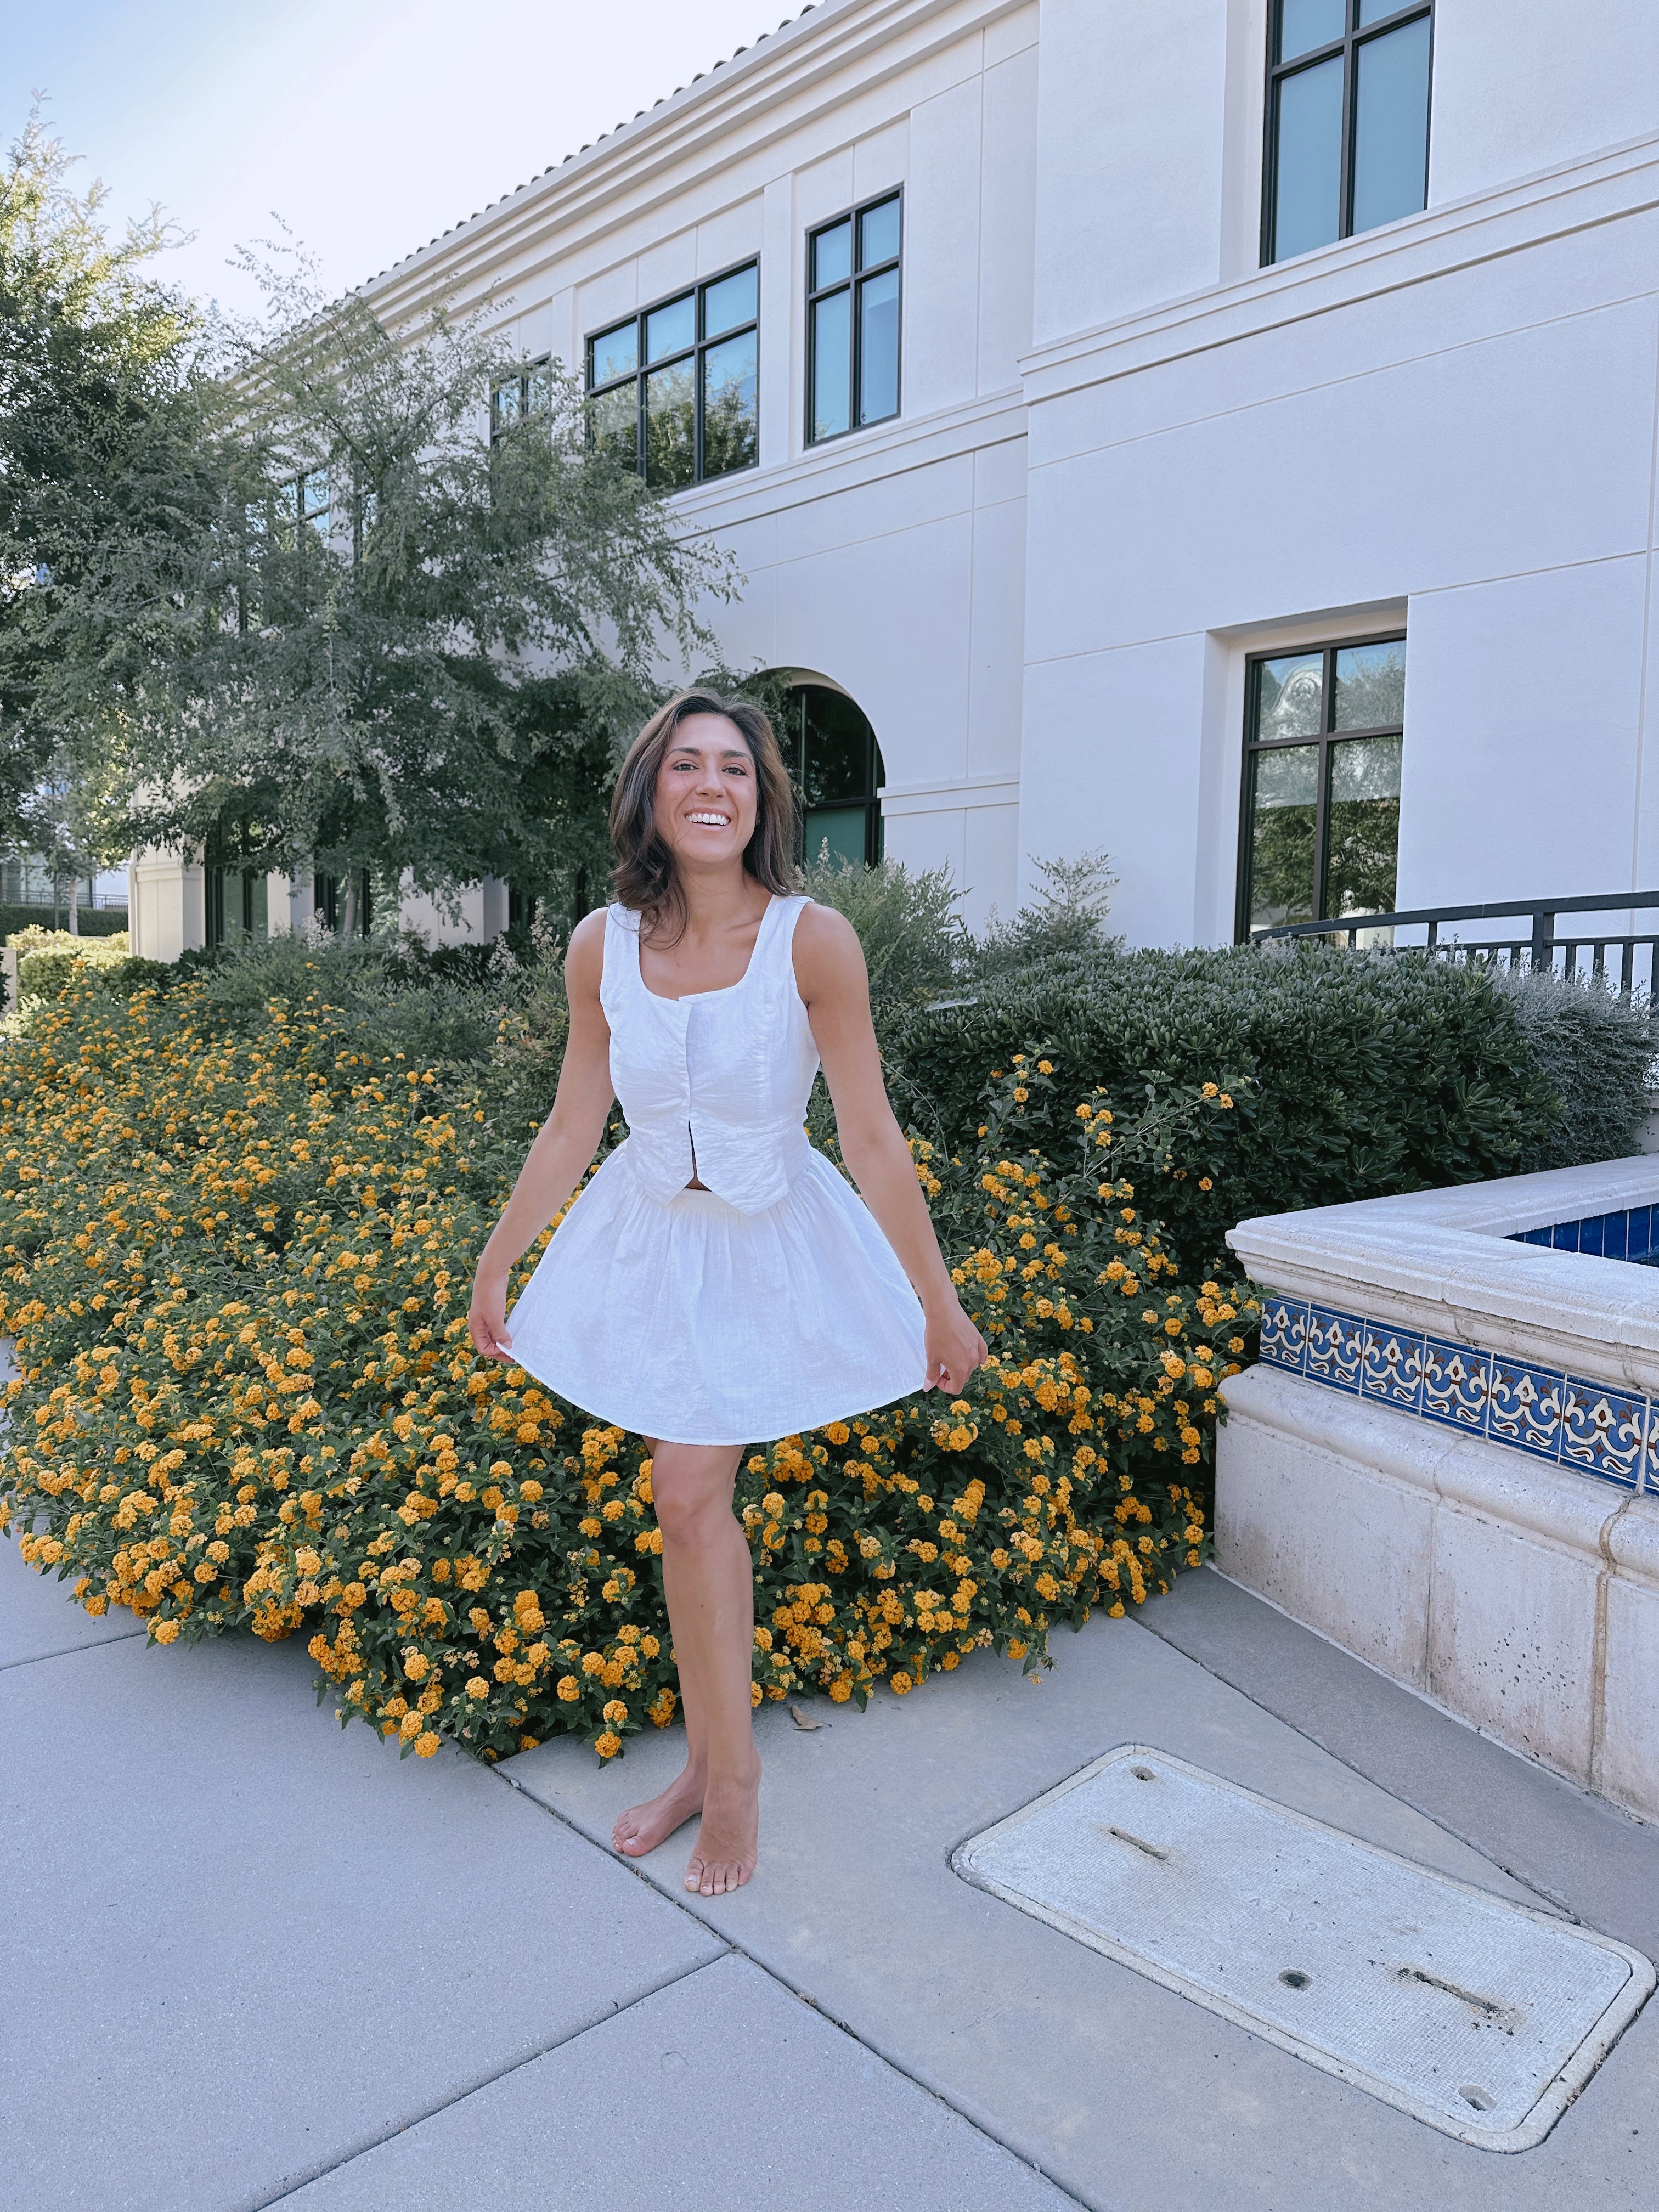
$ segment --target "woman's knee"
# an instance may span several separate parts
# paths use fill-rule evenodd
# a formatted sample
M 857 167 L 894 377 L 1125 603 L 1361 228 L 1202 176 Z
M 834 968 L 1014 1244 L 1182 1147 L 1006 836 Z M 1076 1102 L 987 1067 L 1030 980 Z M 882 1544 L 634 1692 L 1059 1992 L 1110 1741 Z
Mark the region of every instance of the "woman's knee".
M 693 1540 L 715 1522 L 729 1514 L 738 1455 L 706 1448 L 660 1446 L 653 1460 L 652 1482 L 655 1514 L 666 1542 Z

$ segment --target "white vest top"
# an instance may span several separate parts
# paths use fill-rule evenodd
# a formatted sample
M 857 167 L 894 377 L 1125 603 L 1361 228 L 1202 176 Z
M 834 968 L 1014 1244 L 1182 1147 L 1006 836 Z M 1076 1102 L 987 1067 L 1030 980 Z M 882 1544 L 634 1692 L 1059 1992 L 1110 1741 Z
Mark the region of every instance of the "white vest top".
M 623 1146 L 635 1176 L 649 1197 L 667 1205 L 696 1177 L 742 1214 L 759 1213 L 784 1196 L 811 1150 L 802 1125 L 819 1058 L 793 969 L 792 935 L 807 898 L 775 896 L 763 918 L 745 975 L 734 985 L 670 1000 L 645 987 L 639 958 L 639 915 L 617 904 L 608 908 L 600 995 L 611 1034 L 610 1074 L 630 1133 Z

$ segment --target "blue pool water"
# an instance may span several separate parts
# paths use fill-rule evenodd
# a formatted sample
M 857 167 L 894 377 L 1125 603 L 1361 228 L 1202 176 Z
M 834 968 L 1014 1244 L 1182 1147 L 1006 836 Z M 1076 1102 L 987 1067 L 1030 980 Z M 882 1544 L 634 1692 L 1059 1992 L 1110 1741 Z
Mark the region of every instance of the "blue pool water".
M 1510 1240 L 1617 1259 L 1650 1266 L 1659 1266 L 1659 1204 L 1614 1211 L 1514 1234 Z

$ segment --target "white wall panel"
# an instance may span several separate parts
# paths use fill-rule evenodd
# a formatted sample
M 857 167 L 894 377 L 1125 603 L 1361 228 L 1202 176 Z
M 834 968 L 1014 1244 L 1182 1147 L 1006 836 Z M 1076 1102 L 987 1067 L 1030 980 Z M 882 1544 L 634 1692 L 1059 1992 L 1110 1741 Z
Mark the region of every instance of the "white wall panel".
M 966 770 L 970 775 L 1018 775 L 1024 608 L 1025 510 L 1024 499 L 975 507 L 973 516 L 971 666 Z
M 848 691 L 869 716 L 882 747 L 889 781 L 904 784 L 962 777 L 966 765 L 972 524 L 967 514 L 783 564 L 775 573 L 775 646 L 779 665 L 819 670 Z
M 697 230 L 687 228 L 639 253 L 637 263 L 639 301 L 642 307 L 693 283 L 698 270 Z
M 964 895 L 961 912 L 970 927 L 981 930 L 994 912 L 1006 921 L 1018 910 L 1020 858 L 1019 809 L 1013 805 L 966 808 L 963 813 L 963 862 L 957 881 Z
M 1407 616 L 1407 669 L 1398 896 L 1404 906 L 1617 890 L 1631 884 L 1646 561 L 1637 556 L 1413 599 Z
M 1084 654 L 1027 669 L 1021 763 L 1020 883 L 1030 884 L 1032 862 L 1105 849 L 1120 881 L 1112 904 L 1113 926 L 1139 944 L 1188 944 L 1195 939 L 1194 858 L 1199 845 L 1199 794 L 1206 649 L 1202 635 L 1188 635 L 1109 652 Z
M 762 250 L 763 234 L 763 200 L 757 194 L 700 221 L 696 231 L 696 272 L 700 277 L 717 274 Z
M 1035 323 L 1038 343 L 1099 324 L 1217 282 L 1220 272 L 1225 134 L 1226 0 L 1162 0 L 1152 9 L 1136 0 L 1043 0 Z
M 976 387 L 978 344 L 981 86 L 976 76 L 922 105 L 911 113 L 910 179 L 906 196 L 902 275 L 902 410 L 906 416 L 921 416 L 973 397 Z
M 891 124 L 861 138 L 854 149 L 854 196 L 860 203 L 905 183 L 908 173 L 909 118 L 907 113 Z
M 1586 0 L 1565 7 L 1558 0 L 1441 0 L 1435 12 L 1430 176 L 1431 205 L 1462 197 L 1659 130 L 1659 7 L 1651 0 Z
M 841 212 L 852 204 L 855 198 L 853 149 L 845 145 L 826 157 L 799 167 L 795 173 L 796 210 L 802 231 Z
M 972 507 L 974 494 L 974 457 L 966 454 L 921 467 L 909 467 L 845 489 L 803 499 L 782 511 L 777 518 L 779 559 L 792 560 L 830 549 L 884 538 L 947 515 L 965 514 Z
M 1018 382 L 1019 357 L 1031 347 L 1032 280 L 1037 161 L 1037 53 L 1030 46 L 986 74 L 984 83 L 977 384 L 981 393 L 1002 391 Z
M 759 462 L 763 470 L 782 464 L 799 449 L 802 435 L 798 394 L 801 392 L 802 318 L 799 309 L 801 258 L 798 243 L 793 179 L 786 175 L 768 185 L 764 197 L 760 279 L 759 419 Z
M 1646 543 L 1654 419 L 1656 321 L 1651 301 L 1639 301 L 1419 359 L 1031 472 L 1028 653 L 1036 659 L 1176 631 L 1269 620 L 1296 609 L 1342 605 L 1629 551 Z

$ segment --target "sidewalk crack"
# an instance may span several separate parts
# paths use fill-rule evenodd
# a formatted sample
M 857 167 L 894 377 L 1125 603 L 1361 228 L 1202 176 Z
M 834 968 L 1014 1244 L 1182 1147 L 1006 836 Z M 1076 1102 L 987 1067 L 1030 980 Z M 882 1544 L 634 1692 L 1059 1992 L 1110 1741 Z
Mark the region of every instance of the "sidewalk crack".
M 471 2081 L 422 2111 L 414 2113 L 283 2185 L 276 2194 L 261 2197 L 247 2205 L 246 2212 L 267 2212 L 323 2179 L 343 2169 L 385 2144 L 588 2033 L 626 2014 L 676 1984 L 721 1962 L 729 1951 L 729 1946 L 718 1955 L 666 1974 L 626 2002 L 585 2021 L 538 2048 Z M 716 1942 L 721 1940 L 711 1930 L 706 1930 Z
M 726 1955 L 738 1957 L 847 2036 L 860 2048 L 1031 2172 L 1035 2172 L 1079 2212 L 1100 2212 L 1041 2161 L 1006 2138 L 984 2118 L 911 2068 L 809 1991 L 793 1983 L 724 1930 L 714 1929 L 699 1913 L 672 1892 L 659 1887 L 638 1863 L 605 1850 L 565 1814 L 523 1787 L 513 1776 L 491 1766 L 494 1778 L 516 1791 L 577 1838 L 625 1868 L 658 1899 L 672 1905 L 707 1934 L 726 1945 Z

